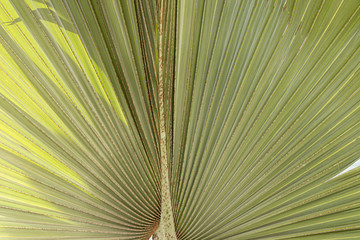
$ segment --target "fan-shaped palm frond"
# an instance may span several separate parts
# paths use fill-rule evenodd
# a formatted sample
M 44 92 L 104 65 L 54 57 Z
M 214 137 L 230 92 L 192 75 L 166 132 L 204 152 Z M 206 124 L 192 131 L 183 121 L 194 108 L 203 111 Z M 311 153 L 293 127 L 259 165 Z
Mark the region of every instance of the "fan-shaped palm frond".
M 0 0 L 0 239 L 147 239 L 154 234 L 156 239 L 358 239 L 360 235 L 360 171 L 359 167 L 338 175 L 360 157 L 360 2 L 356 0 L 293 1 L 287 0 L 233 1 L 189 0 L 83 0 Z

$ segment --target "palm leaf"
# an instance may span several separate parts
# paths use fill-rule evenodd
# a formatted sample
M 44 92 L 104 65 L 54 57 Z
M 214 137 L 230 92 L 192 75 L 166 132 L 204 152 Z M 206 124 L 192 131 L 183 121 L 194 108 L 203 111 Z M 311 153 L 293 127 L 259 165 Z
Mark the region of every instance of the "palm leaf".
M 360 235 L 359 168 L 342 173 L 359 158 L 360 104 L 360 4 L 358 0 L 340 1 L 230 1 L 180 0 L 176 1 L 38 0 L 0 0 L 0 239 L 147 239 L 155 233 L 154 238 L 168 239 L 357 239 Z

